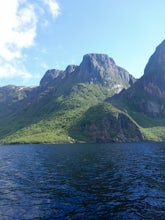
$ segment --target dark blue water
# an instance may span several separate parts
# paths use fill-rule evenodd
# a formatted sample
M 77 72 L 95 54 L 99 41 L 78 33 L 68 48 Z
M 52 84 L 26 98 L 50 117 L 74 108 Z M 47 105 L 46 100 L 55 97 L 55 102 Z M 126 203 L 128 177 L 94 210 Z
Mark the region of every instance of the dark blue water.
M 0 146 L 0 219 L 4 220 L 9 219 L 23 220 L 32 219 L 39 220 L 44 219 L 160 219 L 165 220 L 165 143 L 130 143 L 128 144 L 97 144 L 90 145 L 84 144 L 80 145 L 76 144 L 72 145 L 22 145 Z

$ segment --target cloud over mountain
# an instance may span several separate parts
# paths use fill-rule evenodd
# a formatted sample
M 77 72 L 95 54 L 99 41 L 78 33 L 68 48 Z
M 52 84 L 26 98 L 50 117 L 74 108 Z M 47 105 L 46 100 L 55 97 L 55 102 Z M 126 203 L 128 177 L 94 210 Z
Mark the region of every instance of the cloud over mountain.
M 20 77 L 24 79 L 27 79 L 31 77 L 31 75 L 26 69 L 24 63 L 26 57 L 23 50 L 29 48 L 35 45 L 35 39 L 37 35 L 37 27 L 39 23 L 40 18 L 42 15 L 41 11 L 38 9 L 47 6 L 50 12 L 53 17 L 57 17 L 59 13 L 59 6 L 57 2 L 53 0 L 40 0 L 40 2 L 35 2 L 33 3 L 27 0 L 5 0 L 0 7 L 0 67 L 0 79 L 7 78 Z

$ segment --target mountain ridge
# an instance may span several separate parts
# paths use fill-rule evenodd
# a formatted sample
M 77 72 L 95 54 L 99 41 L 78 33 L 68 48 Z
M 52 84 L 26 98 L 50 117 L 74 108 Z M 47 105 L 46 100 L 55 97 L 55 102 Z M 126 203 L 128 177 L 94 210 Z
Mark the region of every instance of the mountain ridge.
M 40 82 L 40 85 L 32 88 L 28 87 L 18 87 L 14 86 L 0 87 L 0 103 L 1 107 L 0 114 L 0 143 L 45 143 L 96 142 L 120 142 L 131 141 L 154 140 L 165 140 L 164 132 L 165 128 L 164 76 L 165 52 L 165 41 L 158 46 L 146 65 L 145 72 L 141 78 L 137 80 L 123 68 L 116 65 L 113 59 L 105 54 L 95 54 L 93 53 L 84 55 L 80 65 L 68 65 L 65 70 L 50 69 L 45 73 Z
M 68 140 L 81 141 L 81 140 L 73 138 L 69 136 L 71 127 L 74 131 L 74 126 L 76 127 L 80 120 L 88 109 L 93 106 L 103 102 L 107 98 L 118 92 L 131 86 L 135 79 L 127 71 L 122 68 L 117 66 L 113 60 L 113 59 L 104 54 L 85 54 L 79 66 L 77 65 L 68 65 L 64 71 L 53 69 L 47 71 L 41 80 L 39 86 L 32 88 L 24 88 L 14 87 L 16 91 L 12 91 L 13 87 L 11 86 L 8 87 L 9 91 L 6 95 L 8 102 L 0 100 L 0 104 L 4 106 L 4 110 L 0 112 L 1 119 L 0 120 L 1 125 L 0 132 L 0 136 L 1 142 L 68 142 Z M 13 94 L 15 97 L 9 99 L 9 94 Z M 47 138 L 51 132 L 51 136 L 48 141 Z M 62 140 L 58 140 L 60 136 L 63 136 Z M 10 122 L 10 127 L 6 125 Z M 27 133 L 31 133 L 28 138 Z M 4 96 L 1 92 L 0 96 Z M 12 93 L 9 92 L 11 88 Z M 45 136 L 43 141 L 42 137 Z M 23 97 L 20 100 L 19 97 Z
M 135 111 L 135 110 L 140 113 L 143 113 L 152 118 L 157 117 L 155 118 L 165 117 L 165 62 L 165 41 L 163 41 L 156 49 L 152 56 L 150 58 L 146 66 L 144 71 L 144 75 L 130 88 L 126 91 L 119 95 L 114 97 L 112 102 L 115 103 L 115 99 L 118 99 L 118 102 L 125 102 L 125 108 L 130 108 Z

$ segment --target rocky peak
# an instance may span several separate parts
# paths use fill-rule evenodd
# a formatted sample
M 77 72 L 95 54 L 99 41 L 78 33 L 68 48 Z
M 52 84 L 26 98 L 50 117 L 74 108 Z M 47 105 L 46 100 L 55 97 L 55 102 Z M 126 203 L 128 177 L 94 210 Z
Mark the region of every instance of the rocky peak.
M 81 67 L 85 66 L 86 68 L 88 65 L 89 69 L 90 67 L 94 67 L 96 68 L 98 66 L 104 66 L 105 68 L 109 68 L 111 66 L 115 66 L 115 63 L 113 59 L 108 56 L 109 55 L 104 54 L 90 53 L 92 54 L 87 54 L 83 56 L 83 60 L 81 64 Z
M 112 70 L 112 74 L 114 73 L 114 69 L 116 69 L 116 65 L 112 58 L 109 58 L 108 55 L 102 54 L 87 54 L 85 55 L 84 55 L 82 63 L 80 65 L 80 71 L 82 72 L 86 72 L 96 74 L 96 76 L 99 72 L 101 77 L 104 73 L 104 72 L 108 70 L 108 71 Z
M 63 73 L 64 71 L 59 70 L 55 69 L 51 69 L 47 71 L 43 77 L 40 82 L 40 86 L 45 86 L 50 83 L 55 79 L 59 77 L 63 77 Z
M 154 74 L 158 73 L 160 76 L 160 71 L 161 73 L 161 74 L 165 75 L 165 39 L 156 49 L 152 56 L 150 58 L 148 63 L 145 68 L 144 74 L 146 75 L 149 74 Z
M 44 87 L 49 85 L 59 87 L 61 83 L 64 85 L 64 83 L 68 84 L 67 81 L 69 81 L 69 86 L 73 83 L 80 83 L 99 84 L 103 86 L 109 87 L 109 88 L 112 92 L 113 93 L 117 93 L 133 84 L 134 80 L 134 79 L 127 71 L 122 68 L 117 66 L 112 58 L 108 57 L 109 56 L 104 54 L 90 53 L 92 54 L 88 54 L 84 55 L 83 59 L 80 65 L 79 66 L 73 65 L 68 65 L 65 71 L 55 70 L 57 69 L 48 70 L 43 77 L 40 82 L 40 86 Z
M 140 112 L 147 115 L 151 117 L 156 117 L 160 118 L 161 117 L 165 118 L 165 41 L 163 41 L 156 49 L 152 56 L 150 58 L 147 64 L 145 69 L 144 74 L 130 89 L 122 93 L 118 96 L 117 97 L 122 103 L 124 100 L 124 106 L 127 101 L 127 105 L 134 111 Z
M 150 58 L 145 68 L 143 79 L 144 83 L 149 83 L 153 85 L 158 87 L 160 90 L 165 92 L 165 39 L 156 49 L 154 53 Z
M 117 66 L 112 58 L 108 57 L 108 55 L 104 54 L 95 54 L 91 53 L 93 54 L 88 54 L 84 55 L 82 63 L 80 65 L 79 75 L 83 80 L 84 81 L 91 83 L 98 83 L 107 86 L 113 87 L 120 91 L 124 88 L 128 88 L 130 85 L 130 78 L 132 84 L 134 79 L 127 71 L 122 68 Z
M 75 65 L 68 65 L 65 71 L 67 73 L 65 74 L 70 74 L 74 72 L 77 68 L 79 66 Z

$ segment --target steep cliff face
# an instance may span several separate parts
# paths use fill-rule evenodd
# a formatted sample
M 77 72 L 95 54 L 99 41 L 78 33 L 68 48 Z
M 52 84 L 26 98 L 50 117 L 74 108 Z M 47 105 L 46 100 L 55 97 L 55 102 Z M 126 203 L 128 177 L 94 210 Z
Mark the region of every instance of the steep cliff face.
M 138 126 L 124 113 L 116 109 L 112 106 L 105 103 L 95 106 L 91 107 L 86 113 L 78 126 L 79 132 L 85 136 L 88 140 L 90 142 L 113 142 L 138 141 L 142 141 L 144 138 L 140 131 Z
M 90 141 L 93 142 L 105 142 L 103 143 L 110 142 L 129 142 L 142 141 L 143 137 L 140 131 L 136 125 L 125 115 L 123 113 L 119 113 L 113 114 L 110 113 L 101 118 L 100 124 L 93 122 L 92 123 L 87 125 L 84 131 L 84 132 L 90 136 Z
M 141 82 L 141 86 L 140 86 L 146 95 L 147 97 L 146 103 L 141 106 L 141 110 L 145 112 L 147 114 L 154 117 L 165 117 L 165 41 L 163 41 L 156 49 L 154 53 L 150 58 L 147 65 L 146 66 L 144 71 L 144 75 L 141 79 L 140 84 Z
M 148 74 L 149 75 L 155 78 L 150 79 L 156 81 L 159 79 L 161 80 L 161 79 L 165 80 L 165 65 L 164 67 L 165 61 L 165 39 L 161 44 L 157 46 L 155 51 L 151 57 L 150 58 L 145 68 L 144 72 L 145 78 Z M 156 82 L 159 83 L 160 83 L 160 81 Z M 161 84 L 158 85 L 161 86 Z M 161 88 L 164 89 L 165 89 L 165 88 Z
M 146 114 L 148 116 L 156 118 L 160 118 L 165 117 L 165 41 L 163 41 L 156 49 L 154 53 L 150 58 L 145 68 L 144 75 L 130 88 L 126 91 L 122 93 L 118 96 L 115 96 L 113 100 L 117 100 L 123 105 L 127 108 L 131 109 L 138 112 Z
M 152 56 L 150 58 L 147 65 L 146 66 L 144 72 L 144 76 L 142 77 L 142 81 L 145 92 L 146 91 L 150 94 L 162 99 L 165 100 L 165 39 L 156 49 L 156 50 Z
M 95 83 L 99 83 L 105 86 L 109 86 L 110 88 L 115 90 L 115 88 L 117 92 L 121 91 L 124 88 L 128 88 L 135 80 L 127 71 L 122 68 L 117 66 L 112 58 L 110 58 L 106 55 L 102 54 L 88 54 L 83 57 L 83 61 L 80 65 L 79 73 L 78 74 L 80 78 L 82 76 L 84 82 L 87 82 L 95 84 Z

